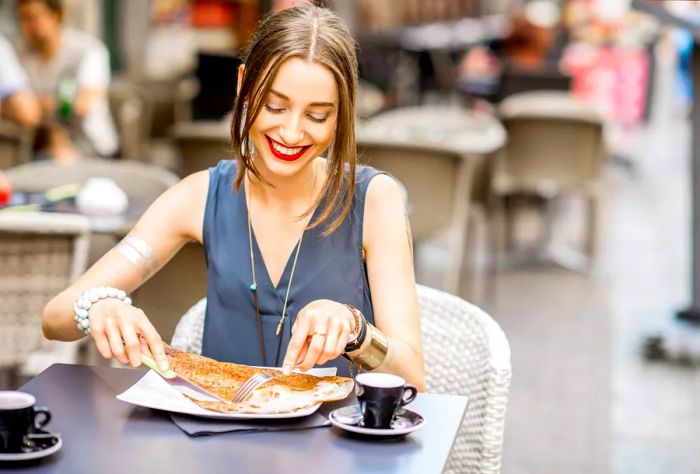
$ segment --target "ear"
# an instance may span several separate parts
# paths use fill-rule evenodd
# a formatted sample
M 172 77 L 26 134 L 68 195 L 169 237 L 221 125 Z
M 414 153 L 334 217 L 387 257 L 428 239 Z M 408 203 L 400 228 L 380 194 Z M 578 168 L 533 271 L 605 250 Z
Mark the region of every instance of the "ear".
M 236 95 L 238 96 L 240 93 L 244 76 L 245 70 L 245 64 L 241 63 L 238 68 L 237 87 Z

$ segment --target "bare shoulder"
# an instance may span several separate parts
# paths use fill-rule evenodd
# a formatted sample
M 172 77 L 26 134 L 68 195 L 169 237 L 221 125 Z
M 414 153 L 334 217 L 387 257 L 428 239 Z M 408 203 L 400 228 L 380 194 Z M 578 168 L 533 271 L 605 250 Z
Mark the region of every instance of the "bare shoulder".
M 365 213 L 366 217 L 372 217 L 373 214 L 387 212 L 398 212 L 403 216 L 404 206 L 404 197 L 405 191 L 396 179 L 387 174 L 378 174 L 369 182 L 365 200 Z M 367 216 L 368 212 L 371 215 Z
M 363 241 L 365 249 L 379 237 L 388 232 L 393 233 L 394 229 L 404 232 L 406 222 L 404 196 L 405 192 L 396 179 L 386 174 L 379 174 L 370 181 L 365 198 Z

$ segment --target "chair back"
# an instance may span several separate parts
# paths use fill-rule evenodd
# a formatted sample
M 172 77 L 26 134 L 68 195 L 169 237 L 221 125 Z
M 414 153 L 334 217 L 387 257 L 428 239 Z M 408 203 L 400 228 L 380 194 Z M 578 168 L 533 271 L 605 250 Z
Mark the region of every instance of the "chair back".
M 529 191 L 548 196 L 563 190 L 580 189 L 600 178 L 604 162 L 603 127 L 602 119 L 593 108 L 574 99 L 564 92 L 530 92 L 511 96 L 502 103 L 499 109 L 501 119 L 508 133 L 508 141 L 504 150 L 498 157 L 494 172 L 494 187 L 497 192 Z
M 496 322 L 484 311 L 460 298 L 438 290 L 417 285 L 421 316 L 427 389 L 431 393 L 467 395 L 469 399 L 467 410 L 447 463 L 445 473 L 497 473 L 500 469 L 506 407 L 511 378 L 510 349 L 506 337 Z
M 12 184 L 14 189 L 32 192 L 41 192 L 59 185 L 75 183 L 82 184 L 88 179 L 94 177 L 109 177 L 132 198 L 152 201 L 170 187 L 178 182 L 179 178 L 171 172 L 153 165 L 130 161 L 118 161 L 99 159 L 82 159 L 69 164 L 65 164 L 53 161 L 32 162 L 7 170 L 5 174 Z
M 30 160 L 32 151 L 32 146 L 34 134 L 32 130 L 24 128 L 4 120 L 0 122 L 0 170 L 5 170 Z
M 359 161 L 389 173 L 405 186 L 408 197 L 408 205 L 413 235 L 416 240 L 423 240 L 437 235 L 457 225 L 459 217 L 456 213 L 468 201 L 469 187 L 468 177 L 460 181 L 459 177 L 468 171 L 469 163 L 456 154 L 441 150 L 397 145 L 390 143 L 367 143 L 359 142 L 358 147 Z
M 108 91 L 109 106 L 117 128 L 119 136 L 121 158 L 127 160 L 148 161 L 148 149 L 153 119 L 153 111 L 150 103 L 146 98 L 146 93 L 135 84 L 125 80 L 111 82 Z
M 466 395 L 469 399 L 468 407 L 448 461 L 445 473 L 497 473 L 500 469 L 506 407 L 511 378 L 510 350 L 508 342 L 503 332 L 495 321 L 481 309 L 453 295 L 417 284 L 422 327 L 427 389 L 432 393 Z M 184 314 L 177 325 L 171 343 L 176 348 L 192 353 L 201 354 L 206 301 L 205 297 Z
M 67 287 L 85 270 L 89 243 L 89 224 L 86 217 L 76 215 L 52 213 L 22 213 L 0 212 L 0 300 L 0 368 L 14 368 L 25 362 L 30 352 L 48 344 L 41 336 L 41 317 L 44 306 L 55 295 Z
M 232 158 L 228 121 L 201 121 L 199 122 L 182 122 L 175 125 L 172 134 L 179 156 L 178 174 L 183 177 L 198 171 L 204 170 L 216 165 L 218 161 Z
M 134 305 L 142 309 L 147 315 L 164 340 L 169 340 L 173 334 L 178 320 L 172 315 L 181 315 L 195 303 L 206 296 L 207 286 L 207 270 L 203 248 L 199 242 L 192 241 L 187 244 L 162 268 L 146 282 L 133 292 L 132 297 Z M 177 291 L 172 290 L 177 287 Z

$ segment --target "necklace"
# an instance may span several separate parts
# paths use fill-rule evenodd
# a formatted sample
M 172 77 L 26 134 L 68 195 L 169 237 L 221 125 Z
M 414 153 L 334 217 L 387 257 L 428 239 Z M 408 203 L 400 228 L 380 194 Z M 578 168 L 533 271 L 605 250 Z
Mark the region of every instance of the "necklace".
M 250 257 L 252 278 L 252 282 L 249 288 L 253 295 L 255 306 L 258 331 L 259 346 L 263 365 L 268 366 L 267 362 L 260 310 L 255 269 L 255 263 L 252 239 L 252 227 L 250 214 L 251 204 L 248 191 L 248 187 L 246 187 L 246 199 L 248 206 L 248 220 L 247 218 Z M 286 319 L 286 313 L 289 296 L 305 231 L 304 229 L 299 239 L 294 255 L 293 263 L 285 296 L 282 313 L 276 329 L 275 333 L 278 338 L 278 344 L 275 357 L 275 366 L 279 365 L 279 358 L 281 349 L 282 335 Z

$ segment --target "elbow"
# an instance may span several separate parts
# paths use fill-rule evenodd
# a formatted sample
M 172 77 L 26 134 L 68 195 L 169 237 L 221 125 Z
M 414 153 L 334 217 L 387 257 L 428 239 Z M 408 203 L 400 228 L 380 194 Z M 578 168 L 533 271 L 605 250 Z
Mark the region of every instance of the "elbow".
M 55 317 L 56 313 L 54 308 L 55 304 L 55 297 L 52 300 L 48 302 L 44 308 L 42 313 L 41 330 L 43 335 L 46 339 L 53 340 L 60 340 L 59 333 L 54 323 L 56 319 Z

